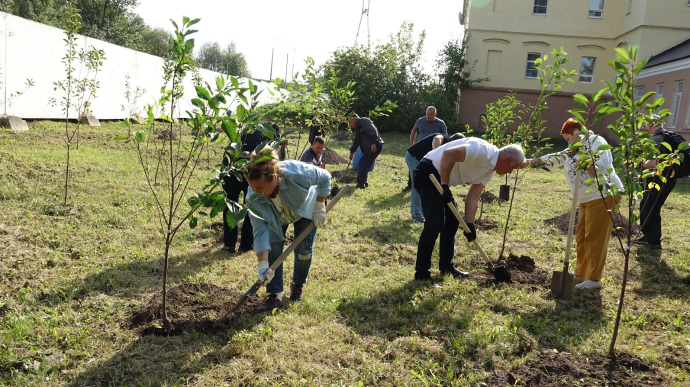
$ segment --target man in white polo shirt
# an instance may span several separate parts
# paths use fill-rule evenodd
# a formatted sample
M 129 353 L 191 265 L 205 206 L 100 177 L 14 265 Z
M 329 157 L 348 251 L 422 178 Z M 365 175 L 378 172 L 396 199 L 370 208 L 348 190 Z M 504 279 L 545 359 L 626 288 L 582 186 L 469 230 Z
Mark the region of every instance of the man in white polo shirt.
M 520 145 L 514 144 L 499 149 L 485 140 L 477 138 L 464 138 L 441 146 L 428 153 L 420 163 L 415 171 L 414 184 L 421 197 L 423 213 L 426 220 L 418 244 L 415 279 L 433 282 L 430 275 L 431 257 L 436 241 L 440 233 L 439 258 L 439 269 L 442 274 L 450 274 L 457 278 L 468 276 L 467 272 L 460 271 L 454 265 L 454 239 L 459 223 L 446 203 L 455 203 L 449 187 L 467 183 L 471 184 L 465 200 L 465 220 L 471 232 L 464 234 L 469 243 L 477 238 L 474 223 L 479 197 L 494 174 L 509 174 L 515 169 L 526 165 L 524 152 Z M 434 175 L 440 182 L 444 192 L 440 195 L 428 175 Z

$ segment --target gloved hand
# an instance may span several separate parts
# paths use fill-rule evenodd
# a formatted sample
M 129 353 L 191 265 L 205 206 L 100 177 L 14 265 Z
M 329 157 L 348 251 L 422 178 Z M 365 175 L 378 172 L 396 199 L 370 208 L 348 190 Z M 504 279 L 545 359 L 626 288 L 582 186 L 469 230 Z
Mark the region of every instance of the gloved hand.
M 443 190 L 442 199 L 443 197 L 444 203 L 449 203 L 453 201 L 453 196 L 450 190 L 449 185 L 445 184 L 441 185 L 441 186 Z
M 312 213 L 312 219 L 316 227 L 321 227 L 326 221 L 327 216 L 325 208 L 325 203 L 316 201 L 314 205 Z
M 468 242 L 471 242 L 475 240 L 476 238 L 476 231 L 474 223 L 467 223 L 468 228 L 470 231 L 469 233 L 463 231 L 464 236 L 467 238 Z
M 262 261 L 258 263 L 258 277 L 260 281 L 265 282 L 270 282 L 274 276 L 275 272 L 271 269 L 269 267 L 268 261 Z

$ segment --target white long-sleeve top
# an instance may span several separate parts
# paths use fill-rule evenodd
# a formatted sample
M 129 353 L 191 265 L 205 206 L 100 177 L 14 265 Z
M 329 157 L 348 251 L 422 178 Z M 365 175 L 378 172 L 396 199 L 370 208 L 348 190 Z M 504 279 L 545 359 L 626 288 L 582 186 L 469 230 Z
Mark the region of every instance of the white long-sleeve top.
M 570 149 L 566 149 L 562 151 L 542 156 L 540 159 L 547 167 L 552 168 L 563 166 L 565 171 L 566 181 L 570 189 L 571 194 L 574 194 L 577 164 L 578 155 L 572 155 Z M 594 164 L 597 175 L 608 174 L 608 179 L 610 183 L 616 186 L 619 190 L 623 190 L 622 182 L 616 173 L 613 164 L 613 157 L 610 149 L 599 151 L 600 159 Z M 579 182 L 578 203 L 579 204 L 602 198 L 597 189 L 596 183 L 589 185 L 585 184 L 585 181 L 593 177 L 586 171 L 582 171 Z M 607 144 L 606 140 L 602 137 L 588 131 L 589 140 L 584 142 L 586 152 L 592 149 L 596 150 L 599 146 Z M 590 189 L 595 192 L 585 192 Z M 603 196 L 608 196 L 605 191 Z M 611 172 L 607 173 L 610 168 Z

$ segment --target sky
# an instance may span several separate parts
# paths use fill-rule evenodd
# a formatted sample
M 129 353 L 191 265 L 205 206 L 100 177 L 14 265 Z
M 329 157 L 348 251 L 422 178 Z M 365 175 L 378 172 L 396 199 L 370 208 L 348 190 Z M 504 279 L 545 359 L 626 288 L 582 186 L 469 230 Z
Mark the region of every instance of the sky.
M 217 42 L 224 46 L 232 41 L 245 57 L 253 78 L 266 79 L 278 77 L 286 78 L 286 67 L 289 81 L 293 72 L 302 72 L 305 58 L 312 57 L 318 65 L 324 64 L 336 49 L 354 45 L 356 36 L 359 44 L 367 44 L 367 31 L 372 45 L 388 41 L 388 36 L 398 31 L 403 21 L 413 21 L 416 36 L 426 29 L 423 64 L 427 73 L 433 73 L 438 52 L 451 38 L 460 38 L 462 31 L 458 16 L 462 9 L 463 0 L 364 0 L 364 7 L 369 9 L 369 24 L 367 29 L 367 14 L 362 16 L 363 0 L 244 0 L 139 0 L 139 4 L 135 10 L 149 26 L 164 28 L 172 32 L 171 18 L 180 24 L 183 16 L 202 19 L 195 27 L 199 32 L 193 35 L 197 48 L 205 42 Z M 272 51 L 273 55 L 273 66 L 271 70 Z

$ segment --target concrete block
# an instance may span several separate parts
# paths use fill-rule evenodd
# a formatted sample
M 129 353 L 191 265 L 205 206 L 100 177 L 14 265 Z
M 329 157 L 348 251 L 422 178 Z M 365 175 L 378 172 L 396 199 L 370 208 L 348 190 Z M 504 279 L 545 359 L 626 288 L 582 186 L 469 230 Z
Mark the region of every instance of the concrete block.
M 2 116 L 0 119 L 0 126 L 5 128 L 9 128 L 15 130 L 29 130 L 27 122 L 21 118 L 16 116 Z
M 79 122 L 83 124 L 87 124 L 92 127 L 99 127 L 101 126 L 99 120 L 95 117 L 91 115 L 82 115 L 80 118 Z

